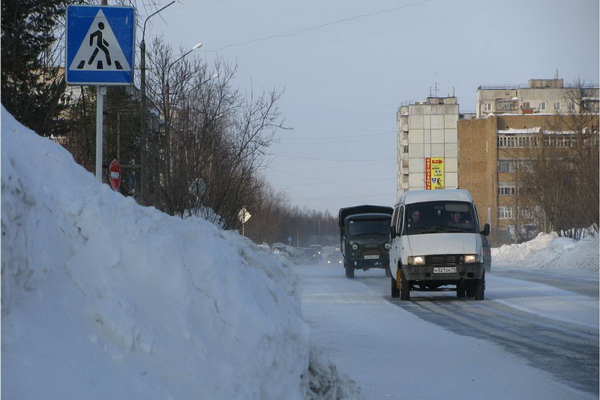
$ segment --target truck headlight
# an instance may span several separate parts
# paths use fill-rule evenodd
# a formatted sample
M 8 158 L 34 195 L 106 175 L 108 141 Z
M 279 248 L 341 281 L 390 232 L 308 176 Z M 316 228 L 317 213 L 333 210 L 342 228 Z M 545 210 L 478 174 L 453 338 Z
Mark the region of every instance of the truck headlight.
M 479 255 L 465 255 L 464 258 L 464 263 L 467 264 L 474 263 L 478 263 L 479 261 Z
M 352 246 L 352 250 L 354 250 L 354 251 L 358 250 L 359 247 L 357 243 L 353 243 Z
M 425 263 L 425 257 L 423 256 L 409 256 L 408 259 L 408 264 L 411 265 L 424 265 Z

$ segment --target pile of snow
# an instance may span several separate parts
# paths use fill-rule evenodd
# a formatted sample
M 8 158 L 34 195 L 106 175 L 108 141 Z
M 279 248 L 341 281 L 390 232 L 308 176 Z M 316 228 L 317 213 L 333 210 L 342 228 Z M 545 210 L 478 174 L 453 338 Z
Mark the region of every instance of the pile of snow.
M 137 204 L 132 198 L 122 197 L 74 162 L 68 151 L 18 124 L 2 107 L 2 397 L 16 399 L 192 399 L 291 399 L 324 398 L 326 393 L 361 396 L 348 378 L 338 376 L 336 369 L 316 351 L 310 351 L 310 331 L 302 316 L 298 278 L 286 262 L 235 232 L 225 231 L 202 219 L 194 218 L 183 220 Z
M 510 267 L 536 269 L 543 269 L 562 270 L 566 269 L 573 270 L 599 271 L 599 238 L 597 234 L 591 235 L 579 241 L 564 237 L 558 237 L 556 233 L 540 233 L 535 239 L 520 244 L 504 245 L 498 248 L 492 248 L 492 259 L 493 265 L 499 265 Z

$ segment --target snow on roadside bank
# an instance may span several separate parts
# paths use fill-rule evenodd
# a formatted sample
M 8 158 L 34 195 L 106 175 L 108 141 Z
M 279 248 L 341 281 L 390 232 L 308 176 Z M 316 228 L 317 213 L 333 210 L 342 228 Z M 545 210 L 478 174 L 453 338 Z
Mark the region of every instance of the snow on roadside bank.
M 535 239 L 520 244 L 504 245 L 498 248 L 492 248 L 492 259 L 493 265 L 497 264 L 508 267 L 535 269 L 568 270 L 577 270 L 599 272 L 599 235 L 590 236 L 578 241 L 570 238 L 558 237 L 556 233 L 540 233 Z
M 309 347 L 310 330 L 302 318 L 298 279 L 288 265 L 235 232 L 224 231 L 203 220 L 173 218 L 150 207 L 142 207 L 96 181 L 94 176 L 75 163 L 66 149 L 24 128 L 2 107 L 2 397 L 41 399 L 258 399 L 322 399 L 331 392 L 361 395 L 349 379 L 339 377 L 334 366 Z

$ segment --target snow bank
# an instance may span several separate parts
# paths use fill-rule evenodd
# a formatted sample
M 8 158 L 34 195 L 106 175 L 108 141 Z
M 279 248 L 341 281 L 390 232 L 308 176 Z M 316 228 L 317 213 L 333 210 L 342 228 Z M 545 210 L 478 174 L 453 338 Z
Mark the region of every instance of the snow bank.
M 492 261 L 494 265 L 500 264 L 504 266 L 537 269 L 564 269 L 594 271 L 599 271 L 599 235 L 590 236 L 578 241 L 570 238 L 558 237 L 556 233 L 549 234 L 541 233 L 533 240 L 519 244 L 507 245 L 492 249 Z
M 67 150 L 19 125 L 2 107 L 2 396 L 6 398 L 83 399 L 294 399 L 313 398 L 315 380 L 337 380 L 335 370 L 322 377 L 309 376 L 309 328 L 302 318 L 298 280 L 292 269 L 279 258 L 236 233 L 224 231 L 203 220 L 194 218 L 182 220 L 142 206 L 98 183 L 94 176 L 75 163 Z M 314 357 L 313 371 L 330 365 Z

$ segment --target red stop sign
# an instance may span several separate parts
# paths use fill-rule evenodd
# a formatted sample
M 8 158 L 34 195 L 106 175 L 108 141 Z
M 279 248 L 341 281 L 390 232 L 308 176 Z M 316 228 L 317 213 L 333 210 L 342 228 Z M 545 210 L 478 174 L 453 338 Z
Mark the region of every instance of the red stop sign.
M 119 189 L 121 181 L 121 174 L 119 162 L 115 159 L 111 163 L 109 167 L 109 180 L 111 188 L 115 191 Z

